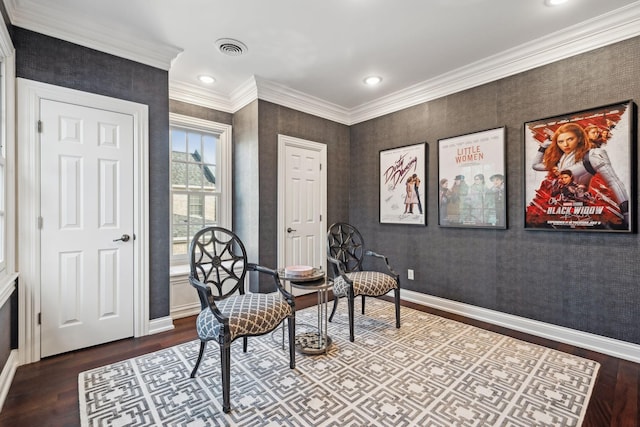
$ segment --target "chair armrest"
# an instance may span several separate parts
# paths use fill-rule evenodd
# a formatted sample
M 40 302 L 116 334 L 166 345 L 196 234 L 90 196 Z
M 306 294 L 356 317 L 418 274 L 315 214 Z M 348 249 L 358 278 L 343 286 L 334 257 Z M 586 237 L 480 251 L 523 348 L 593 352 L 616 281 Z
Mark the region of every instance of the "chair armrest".
M 277 289 L 283 296 L 288 303 L 293 307 L 295 307 L 295 300 L 292 294 L 285 289 L 282 283 L 276 270 L 271 269 L 254 263 L 247 263 L 247 270 L 254 271 L 272 276 Z
M 227 329 L 229 322 L 229 318 L 219 311 L 215 303 L 214 297 L 210 287 L 206 285 L 194 277 L 190 275 L 189 278 L 190 284 L 197 289 L 200 298 L 201 304 L 203 309 L 208 306 L 212 313 L 220 323 L 226 325 Z
M 335 272 L 339 275 L 348 283 L 352 285 L 353 283 L 351 279 L 347 276 L 345 271 L 344 271 L 342 262 L 335 258 L 327 256 L 327 259 L 332 265 L 333 263 L 334 271 Z
M 364 255 L 370 256 L 381 259 L 383 260 L 388 270 L 392 275 L 396 277 L 396 280 L 398 280 L 399 276 L 391 266 L 386 256 L 375 252 L 371 250 L 366 250 Z

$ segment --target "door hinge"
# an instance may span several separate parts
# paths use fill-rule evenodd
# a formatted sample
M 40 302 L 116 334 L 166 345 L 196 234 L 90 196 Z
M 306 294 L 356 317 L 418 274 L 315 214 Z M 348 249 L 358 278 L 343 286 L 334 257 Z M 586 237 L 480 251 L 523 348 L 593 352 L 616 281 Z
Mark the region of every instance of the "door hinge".
M 40 231 L 43 227 L 43 217 L 41 216 L 40 215 L 37 219 L 38 229 L 40 229 Z
M 322 163 L 319 164 L 320 171 L 322 171 Z
M 42 133 L 42 121 L 40 120 L 38 120 L 37 125 L 37 129 L 38 133 Z
M 319 217 L 319 221 L 322 222 L 322 216 L 320 213 Z
M 40 325 L 41 325 L 41 312 L 39 312 L 37 316 L 37 324 Z

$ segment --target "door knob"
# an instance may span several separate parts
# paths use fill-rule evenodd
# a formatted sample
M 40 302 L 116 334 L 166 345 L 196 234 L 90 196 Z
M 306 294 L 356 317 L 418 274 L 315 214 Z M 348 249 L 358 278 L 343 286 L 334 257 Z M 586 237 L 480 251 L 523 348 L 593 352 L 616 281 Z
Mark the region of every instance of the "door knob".
M 130 240 L 130 236 L 127 234 L 123 234 L 120 238 L 113 240 L 114 242 L 119 241 L 121 241 L 126 242 Z
M 289 233 L 296 231 L 298 230 L 293 229 L 290 227 L 288 227 L 286 231 Z

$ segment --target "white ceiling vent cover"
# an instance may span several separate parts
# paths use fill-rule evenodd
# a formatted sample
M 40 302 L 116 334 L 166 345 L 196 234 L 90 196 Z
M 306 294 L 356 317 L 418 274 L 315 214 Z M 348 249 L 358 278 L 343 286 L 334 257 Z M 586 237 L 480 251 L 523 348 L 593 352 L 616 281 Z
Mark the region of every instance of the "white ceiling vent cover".
M 237 40 L 228 38 L 221 38 L 223 39 L 218 39 L 215 43 L 216 46 L 221 53 L 231 56 L 238 56 L 242 55 L 247 52 L 248 48 L 245 44 Z

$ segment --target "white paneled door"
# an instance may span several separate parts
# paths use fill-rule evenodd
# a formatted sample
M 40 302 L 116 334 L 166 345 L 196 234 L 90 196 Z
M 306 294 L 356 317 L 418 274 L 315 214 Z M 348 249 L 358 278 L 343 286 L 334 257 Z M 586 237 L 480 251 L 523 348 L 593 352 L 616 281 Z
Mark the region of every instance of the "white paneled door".
M 134 248 L 133 151 L 134 123 L 131 115 L 43 99 L 40 106 L 41 120 L 41 357 L 48 356 L 132 336 L 134 332 Z
M 280 196 L 280 206 L 283 212 L 282 218 L 279 222 L 282 228 L 280 232 L 284 238 L 280 240 L 284 243 L 282 266 L 299 265 L 305 265 L 325 268 L 325 250 L 326 228 L 325 224 L 326 186 L 326 170 L 322 170 L 326 163 L 326 145 L 280 135 L 281 167 L 279 173 L 283 176 L 279 190 Z

